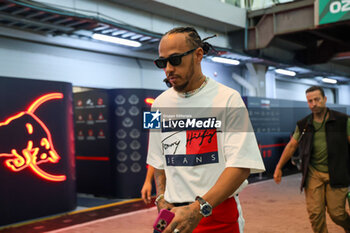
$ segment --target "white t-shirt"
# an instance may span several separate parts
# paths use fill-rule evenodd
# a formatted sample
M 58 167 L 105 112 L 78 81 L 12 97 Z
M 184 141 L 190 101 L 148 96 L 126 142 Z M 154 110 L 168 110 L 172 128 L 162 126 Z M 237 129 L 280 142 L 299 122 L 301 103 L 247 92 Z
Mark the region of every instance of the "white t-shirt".
M 203 196 L 216 182 L 226 167 L 233 167 L 250 168 L 252 173 L 263 172 L 265 169 L 245 105 L 238 92 L 209 78 L 207 85 L 197 93 L 190 97 L 184 98 L 172 88 L 167 90 L 157 97 L 152 107 L 152 111 L 159 111 L 165 123 L 161 121 L 162 130 L 151 130 L 149 141 L 147 163 L 156 168 L 165 170 L 166 184 L 164 196 L 167 201 L 173 203 L 192 202 L 197 195 Z M 185 119 L 185 124 L 187 118 L 191 118 L 189 126 L 198 126 L 195 130 L 187 128 L 185 130 L 171 129 L 170 126 L 181 125 L 176 120 Z M 206 124 L 211 126 L 215 125 L 217 129 L 209 129 L 197 128 Z M 208 123 L 196 124 L 192 118 L 202 119 Z M 217 120 L 221 120 L 221 125 L 216 124 Z M 170 125 L 170 121 L 176 122 Z

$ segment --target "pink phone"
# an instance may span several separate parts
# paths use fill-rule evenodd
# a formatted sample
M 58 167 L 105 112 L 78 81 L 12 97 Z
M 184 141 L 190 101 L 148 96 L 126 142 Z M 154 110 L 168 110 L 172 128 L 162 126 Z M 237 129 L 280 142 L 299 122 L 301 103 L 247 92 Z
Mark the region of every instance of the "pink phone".
M 159 214 L 155 222 L 154 223 L 153 227 L 155 231 L 153 232 L 163 232 L 164 230 L 170 223 L 174 217 L 175 215 L 174 213 L 166 209 L 162 209 Z

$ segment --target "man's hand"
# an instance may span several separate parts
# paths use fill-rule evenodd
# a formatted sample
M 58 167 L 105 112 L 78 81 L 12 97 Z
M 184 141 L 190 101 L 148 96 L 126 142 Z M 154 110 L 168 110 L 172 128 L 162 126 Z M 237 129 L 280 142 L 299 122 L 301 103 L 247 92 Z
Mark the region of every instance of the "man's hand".
M 290 140 L 284 149 L 281 156 L 279 161 L 277 165 L 276 166 L 275 171 L 273 176 L 276 183 L 278 184 L 281 182 L 282 176 L 282 169 L 285 164 L 289 161 L 295 152 L 298 146 L 298 141 L 293 137 L 292 136 Z
M 200 213 L 199 210 L 200 209 L 199 204 L 196 200 L 195 202 L 189 205 L 181 207 L 174 207 L 171 211 L 175 213 L 175 217 L 174 218 L 170 224 L 163 232 L 164 233 L 173 233 L 175 229 L 178 229 L 180 233 L 192 233 L 192 231 L 196 228 L 200 221 L 203 217 Z
M 175 207 L 173 206 L 175 205 L 173 205 L 165 200 L 164 198 L 163 198 L 159 200 L 157 204 L 158 212 L 159 213 L 161 209 L 166 209 L 170 210 Z
M 142 188 L 141 193 L 142 198 L 145 204 L 150 204 L 151 202 L 151 198 L 152 184 L 149 182 L 145 182 Z
M 275 181 L 275 183 L 279 184 L 281 182 L 282 176 L 282 170 L 280 168 L 276 167 L 273 177 Z

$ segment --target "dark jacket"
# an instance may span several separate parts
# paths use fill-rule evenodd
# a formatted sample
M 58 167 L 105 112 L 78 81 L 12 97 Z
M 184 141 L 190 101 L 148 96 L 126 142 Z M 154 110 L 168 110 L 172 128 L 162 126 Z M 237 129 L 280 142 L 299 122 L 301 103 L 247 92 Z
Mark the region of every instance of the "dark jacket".
M 325 124 L 326 137 L 328 157 L 328 167 L 330 179 L 330 185 L 335 188 L 346 187 L 350 186 L 350 148 L 347 136 L 347 123 L 348 115 L 332 110 L 328 109 L 329 113 L 329 117 Z M 303 175 L 301 185 L 301 190 L 305 187 L 305 183 L 308 172 L 308 168 L 313 148 L 313 144 L 314 128 L 312 123 L 313 121 L 313 115 L 311 114 L 297 122 L 300 134 L 299 141 L 299 152 L 302 159 L 302 171 Z

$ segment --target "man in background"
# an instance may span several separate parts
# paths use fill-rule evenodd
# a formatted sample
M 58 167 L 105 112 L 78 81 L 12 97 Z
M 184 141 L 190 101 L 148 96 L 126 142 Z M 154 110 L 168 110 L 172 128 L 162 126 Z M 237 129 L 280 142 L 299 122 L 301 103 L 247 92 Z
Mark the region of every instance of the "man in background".
M 310 109 L 312 113 L 298 122 L 293 136 L 285 148 L 274 172 L 274 179 L 277 184 L 281 183 L 282 173 L 282 168 L 292 156 L 298 147 L 302 163 L 302 171 L 303 175 L 301 185 L 301 190 L 305 188 L 305 193 L 307 208 L 313 231 L 316 233 L 327 233 L 326 219 L 325 212 L 326 208 L 331 218 L 335 223 L 344 228 L 345 232 L 350 233 L 350 218 L 345 208 L 348 189 L 350 182 L 350 154 L 349 150 L 350 136 L 350 121 L 348 116 L 344 114 L 330 109 L 326 107 L 327 98 L 322 87 L 316 86 L 312 86 L 306 90 L 306 98 Z

